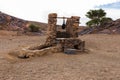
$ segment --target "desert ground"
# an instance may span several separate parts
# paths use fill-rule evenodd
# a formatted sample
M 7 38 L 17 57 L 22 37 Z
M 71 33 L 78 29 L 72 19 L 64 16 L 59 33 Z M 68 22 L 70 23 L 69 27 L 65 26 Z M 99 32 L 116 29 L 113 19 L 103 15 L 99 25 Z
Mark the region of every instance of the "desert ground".
M 39 57 L 35 57 L 27 59 L 18 59 L 17 61 L 13 59 L 13 60 L 9 58 L 7 54 L 12 51 L 17 50 L 19 50 L 27 46 L 31 46 L 38 45 L 42 43 L 44 43 L 46 37 L 44 36 L 24 36 L 26 35 L 20 36 L 16 36 L 16 33 L 14 32 L 8 32 L 0 31 L 0 80 L 120 80 L 120 35 L 97 34 L 91 34 L 80 36 L 78 37 L 81 39 L 86 41 L 86 49 L 88 49 L 88 52 L 84 52 L 72 55 L 70 55 L 62 53 L 55 53 L 46 55 Z

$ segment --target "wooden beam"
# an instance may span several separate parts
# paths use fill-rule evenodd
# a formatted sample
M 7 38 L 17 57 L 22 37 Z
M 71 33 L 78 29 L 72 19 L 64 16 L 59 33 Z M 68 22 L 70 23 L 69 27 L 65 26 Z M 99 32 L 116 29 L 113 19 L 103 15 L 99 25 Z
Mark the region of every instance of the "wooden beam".
M 68 17 L 56 17 L 59 19 L 66 19 L 70 17 Z
M 52 17 L 54 18 L 61 19 L 66 19 L 71 17 Z

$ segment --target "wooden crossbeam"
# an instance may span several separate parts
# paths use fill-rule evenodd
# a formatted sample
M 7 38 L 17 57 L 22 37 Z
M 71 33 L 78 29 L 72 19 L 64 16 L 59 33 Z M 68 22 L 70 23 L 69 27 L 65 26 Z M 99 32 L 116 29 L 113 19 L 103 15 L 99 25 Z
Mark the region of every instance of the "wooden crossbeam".
M 52 18 L 63 19 L 67 19 L 71 17 L 54 17 Z
M 66 19 L 70 17 L 68 17 L 56 17 L 59 19 Z

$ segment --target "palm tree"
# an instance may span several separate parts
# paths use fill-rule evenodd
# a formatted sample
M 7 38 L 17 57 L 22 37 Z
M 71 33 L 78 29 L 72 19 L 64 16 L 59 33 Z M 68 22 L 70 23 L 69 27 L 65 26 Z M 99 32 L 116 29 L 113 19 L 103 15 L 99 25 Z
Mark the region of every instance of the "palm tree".
M 106 22 L 112 21 L 112 19 L 108 17 L 106 17 L 106 12 L 104 10 L 100 9 L 98 10 L 92 10 L 88 11 L 86 15 L 86 16 L 91 20 L 87 22 L 86 25 L 88 25 L 90 27 L 97 27 L 101 25 Z

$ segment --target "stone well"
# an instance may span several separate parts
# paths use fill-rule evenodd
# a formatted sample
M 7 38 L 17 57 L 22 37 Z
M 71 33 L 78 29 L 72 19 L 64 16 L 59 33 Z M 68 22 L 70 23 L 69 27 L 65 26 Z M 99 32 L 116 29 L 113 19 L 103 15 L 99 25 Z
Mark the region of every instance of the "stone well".
M 85 41 L 83 41 L 78 38 L 78 34 L 77 32 L 79 25 L 79 18 L 81 18 L 77 16 L 73 16 L 69 18 L 65 17 L 57 17 L 57 14 L 56 13 L 52 13 L 48 15 L 48 24 L 47 37 L 45 43 L 37 46 L 35 47 L 29 47 L 23 48 L 20 52 L 19 50 L 18 57 L 21 58 L 27 58 L 37 56 L 41 56 L 47 54 L 55 53 L 60 52 L 64 52 L 69 51 L 66 53 L 69 53 L 71 49 L 72 51 L 73 49 L 77 51 L 84 51 L 85 47 Z M 62 18 L 66 19 L 66 23 L 65 28 L 63 31 L 59 31 L 58 33 L 57 29 L 57 18 Z

